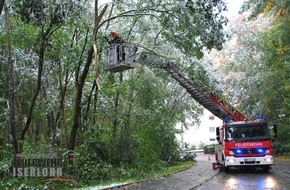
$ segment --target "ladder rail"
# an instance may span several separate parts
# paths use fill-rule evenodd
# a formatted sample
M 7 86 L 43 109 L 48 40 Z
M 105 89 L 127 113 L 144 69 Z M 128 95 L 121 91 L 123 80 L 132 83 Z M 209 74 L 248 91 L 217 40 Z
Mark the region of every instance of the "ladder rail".
M 164 61 L 165 58 L 153 53 L 147 53 L 143 51 L 138 51 L 138 46 L 135 44 L 124 43 L 122 44 L 117 44 L 107 47 L 106 54 L 105 70 L 109 70 L 113 72 L 121 72 L 125 70 L 135 68 L 137 63 L 139 63 L 150 67 L 163 69 L 169 73 L 173 79 L 175 79 L 197 102 L 207 109 L 213 114 L 224 121 L 228 116 L 234 121 L 242 121 L 248 118 L 226 101 L 219 95 L 207 86 L 196 80 L 191 79 L 182 73 L 178 65 L 172 62 L 168 61 Z
M 224 121 L 226 117 L 230 117 L 234 121 L 242 121 L 247 118 L 237 109 L 221 98 L 221 96 L 204 85 L 196 80 L 192 80 L 181 73 L 179 67 L 175 63 L 171 62 L 165 62 L 161 60 L 155 59 L 149 59 L 146 53 L 142 52 L 138 60 L 135 60 L 140 63 L 151 67 L 160 68 L 166 70 L 171 76 L 174 79 L 184 88 L 185 88 L 190 95 L 200 104 L 207 109 L 213 114 Z

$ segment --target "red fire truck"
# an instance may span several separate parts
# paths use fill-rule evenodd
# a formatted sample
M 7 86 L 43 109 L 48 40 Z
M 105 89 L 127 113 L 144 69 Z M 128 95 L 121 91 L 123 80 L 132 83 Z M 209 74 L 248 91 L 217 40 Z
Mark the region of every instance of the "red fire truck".
M 152 54 L 138 51 L 137 45 L 132 44 L 115 44 L 108 47 L 106 51 L 105 70 L 113 72 L 121 72 L 125 70 L 135 68 L 137 63 L 144 64 L 153 67 L 161 68 L 167 71 L 182 87 L 186 89 L 189 94 L 201 105 L 223 121 L 222 127 L 217 128 L 216 132 L 218 144 L 215 151 L 216 161 L 213 165 L 213 169 L 221 168 L 225 171 L 232 167 L 243 167 L 248 166 L 253 167 L 259 166 L 268 172 L 273 162 L 273 150 L 269 130 L 267 124 L 262 117 L 254 121 L 249 121 L 247 117 L 216 93 L 208 87 L 204 85 L 200 82 L 192 79 L 181 73 L 179 67 L 172 62 L 165 61 Z M 274 126 L 274 133 L 278 132 L 276 126 Z M 126 54 L 120 59 L 118 56 Z
M 224 122 L 224 125 L 216 130 L 217 138 L 219 144 L 216 148 L 216 152 L 215 153 L 217 162 L 213 164 L 213 167 L 219 166 L 226 172 L 232 167 L 259 167 L 268 172 L 273 162 L 273 150 L 267 123 L 261 120 L 253 121 L 246 121 L 242 121 Z

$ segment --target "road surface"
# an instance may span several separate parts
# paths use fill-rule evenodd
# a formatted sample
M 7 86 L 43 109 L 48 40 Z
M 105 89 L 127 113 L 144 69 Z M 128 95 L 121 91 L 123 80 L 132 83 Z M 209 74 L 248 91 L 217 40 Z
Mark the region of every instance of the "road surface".
M 266 173 L 262 170 L 257 169 L 247 170 L 233 170 L 228 173 L 220 173 L 214 177 L 209 181 L 199 186 L 200 187 L 192 188 L 195 190 L 290 190 L 290 162 L 278 160 L 275 160 L 275 164 L 270 172 Z
M 102 189 L 127 190 L 290 190 L 290 161 L 275 160 L 275 164 L 268 174 L 261 170 L 232 170 L 228 173 L 221 172 L 218 170 L 212 170 L 212 162 L 214 162 L 214 156 L 209 154 L 197 153 L 197 163 L 192 167 L 184 171 L 168 176 L 153 180 L 140 182 L 141 183 L 117 185 L 113 187 L 99 188 Z

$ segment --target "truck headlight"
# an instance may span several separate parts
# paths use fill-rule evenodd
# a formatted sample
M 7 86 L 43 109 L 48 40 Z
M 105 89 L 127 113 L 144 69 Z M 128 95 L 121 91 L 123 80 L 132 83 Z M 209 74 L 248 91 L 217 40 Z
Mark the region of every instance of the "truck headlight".
M 230 155 L 234 155 L 234 152 L 230 150 L 229 153 Z
M 272 162 L 272 158 L 266 158 L 265 161 L 268 162 Z

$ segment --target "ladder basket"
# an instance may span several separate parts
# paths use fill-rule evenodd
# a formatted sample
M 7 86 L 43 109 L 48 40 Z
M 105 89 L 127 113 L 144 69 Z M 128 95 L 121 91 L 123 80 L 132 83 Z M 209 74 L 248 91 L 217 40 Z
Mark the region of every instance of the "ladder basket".
M 122 44 L 114 44 L 106 48 L 105 57 L 105 69 L 106 71 L 117 72 L 121 72 L 126 70 L 135 68 L 136 66 L 136 61 L 137 53 L 136 55 L 137 50 L 137 46 L 132 44 L 120 43 Z

